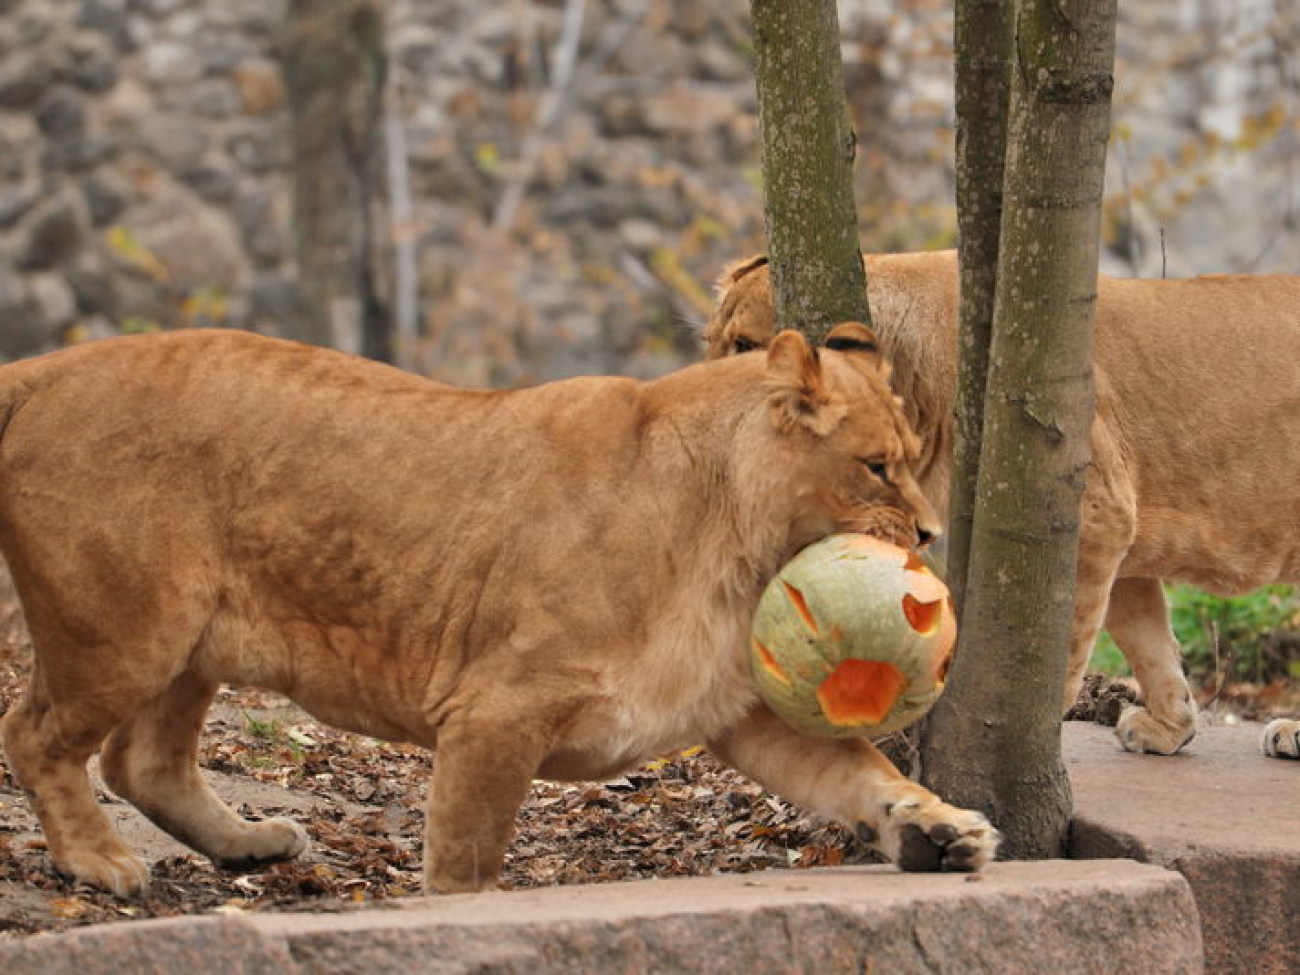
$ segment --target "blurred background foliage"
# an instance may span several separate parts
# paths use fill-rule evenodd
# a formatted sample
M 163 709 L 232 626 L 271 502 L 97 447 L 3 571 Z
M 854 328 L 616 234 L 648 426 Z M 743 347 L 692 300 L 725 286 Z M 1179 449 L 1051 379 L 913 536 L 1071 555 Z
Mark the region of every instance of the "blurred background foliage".
M 1279 680 L 1300 680 L 1300 599 L 1292 585 L 1270 585 L 1243 596 L 1228 598 L 1215 596 L 1190 585 L 1180 584 L 1166 586 L 1174 632 L 1183 649 L 1183 660 L 1194 683 L 1211 689 L 1225 682 L 1247 682 L 1265 686 Z M 1131 673 L 1122 655 L 1108 635 L 1103 633 L 1093 652 L 1092 668 L 1117 677 Z

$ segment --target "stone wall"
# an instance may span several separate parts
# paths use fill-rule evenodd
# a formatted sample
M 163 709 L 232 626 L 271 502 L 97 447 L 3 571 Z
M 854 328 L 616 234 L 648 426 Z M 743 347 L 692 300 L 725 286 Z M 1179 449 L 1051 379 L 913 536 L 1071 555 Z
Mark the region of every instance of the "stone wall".
M 405 329 L 400 361 L 423 372 L 472 383 L 519 383 L 581 372 L 658 373 L 697 354 L 693 325 L 705 316 L 713 280 L 726 260 L 762 247 L 762 206 L 746 0 L 507 0 L 503 2 L 388 0 L 389 90 L 381 152 L 387 160 L 384 296 Z M 281 70 L 286 0 L 0 0 L 0 357 L 22 356 L 86 337 L 187 324 L 223 324 L 277 333 L 301 304 L 293 262 L 289 125 Z M 1297 59 L 1300 13 L 1264 0 L 1225 5 L 1208 0 L 1155 0 L 1123 14 L 1105 266 L 1119 273 L 1300 269 Z M 948 0 L 840 0 L 852 106 L 861 139 L 859 174 L 864 246 L 875 249 L 943 247 L 952 243 L 950 21 Z M 571 73 L 566 74 L 566 16 L 582 16 Z
M 51 0 L 44 2 L 6 0 L 0 24 L 0 299 L 0 353 L 14 357 L 85 337 L 178 324 L 252 324 L 270 312 L 265 295 L 288 273 L 286 172 L 282 84 L 274 54 L 283 4 L 269 0 L 224 0 L 220 3 L 189 3 L 176 0 Z

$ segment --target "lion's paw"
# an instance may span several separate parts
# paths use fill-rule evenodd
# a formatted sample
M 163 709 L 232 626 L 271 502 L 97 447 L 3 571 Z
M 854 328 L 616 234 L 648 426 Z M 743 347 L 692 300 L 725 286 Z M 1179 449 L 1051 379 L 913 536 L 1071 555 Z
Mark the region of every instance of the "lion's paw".
M 937 800 L 926 802 L 907 800 L 886 806 L 882 826 L 876 830 L 866 824 L 858 824 L 858 835 L 878 848 L 904 871 L 977 871 L 994 859 L 1002 836 L 981 813 L 952 806 Z
M 308 834 L 299 824 L 287 818 L 278 817 L 262 821 L 243 824 L 237 835 L 223 842 L 220 849 L 209 852 L 209 856 L 223 869 L 234 871 L 248 870 L 267 863 L 292 859 L 304 852 L 309 844 Z
M 1300 759 L 1300 720 L 1276 719 L 1267 724 L 1264 729 L 1261 744 L 1263 753 L 1270 757 Z
M 83 849 L 66 852 L 55 859 L 55 871 L 73 881 L 111 892 L 120 897 L 127 897 L 139 893 L 148 885 L 150 872 L 148 864 L 118 844 L 98 850 Z
M 1122 711 L 1115 730 L 1116 735 L 1125 750 L 1164 755 L 1173 755 L 1183 748 L 1196 734 L 1196 713 L 1194 709 L 1177 710 L 1171 720 L 1156 719 L 1145 707 L 1127 705 Z

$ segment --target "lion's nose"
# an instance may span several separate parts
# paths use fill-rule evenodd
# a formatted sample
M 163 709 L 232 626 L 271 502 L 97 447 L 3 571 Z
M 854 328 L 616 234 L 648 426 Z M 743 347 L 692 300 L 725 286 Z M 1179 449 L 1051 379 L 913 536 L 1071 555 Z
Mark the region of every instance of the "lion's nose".
M 936 537 L 935 533 L 922 527 L 918 527 L 917 531 L 918 541 L 918 547 L 924 548 L 931 544 Z

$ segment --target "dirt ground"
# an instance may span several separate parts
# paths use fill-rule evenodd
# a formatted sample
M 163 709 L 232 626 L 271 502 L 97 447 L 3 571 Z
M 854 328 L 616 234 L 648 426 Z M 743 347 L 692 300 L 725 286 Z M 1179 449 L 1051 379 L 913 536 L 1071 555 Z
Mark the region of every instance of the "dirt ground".
M 301 859 L 245 874 L 225 873 L 155 829 L 131 808 L 100 788 L 100 797 L 133 847 L 153 863 L 152 882 L 145 895 L 127 901 L 69 883 L 52 872 L 34 815 L 0 757 L 0 939 L 106 921 L 192 914 L 287 910 L 342 911 L 419 893 L 423 794 L 432 758 L 420 748 L 385 743 L 320 726 L 283 698 L 263 692 L 225 690 L 211 709 L 201 757 L 217 791 L 244 815 L 290 815 L 306 826 L 314 844 Z M 505 865 L 502 885 L 512 888 L 874 861 L 874 856 L 846 830 L 809 817 L 699 752 L 668 757 L 609 782 L 580 784 L 536 783 L 518 818 L 517 833 Z M 25 686 L 31 655 L 15 602 L 0 589 L 0 713 L 17 702 Z M 1113 724 L 1120 704 L 1133 695 L 1130 686 L 1091 677 L 1073 716 Z M 1219 707 L 1249 711 L 1276 705 L 1265 688 L 1220 695 Z

